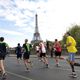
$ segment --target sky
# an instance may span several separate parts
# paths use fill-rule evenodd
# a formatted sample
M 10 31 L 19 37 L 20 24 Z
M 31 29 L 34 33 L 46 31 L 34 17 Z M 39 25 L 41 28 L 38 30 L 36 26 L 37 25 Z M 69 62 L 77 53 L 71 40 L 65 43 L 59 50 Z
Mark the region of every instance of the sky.
M 32 41 L 34 32 L 35 30 L 35 15 L 37 12 L 38 16 L 38 26 L 40 35 L 42 40 L 45 41 L 47 40 L 54 41 L 54 39 L 56 39 L 61 40 L 63 37 L 64 33 L 68 30 L 69 30 L 69 28 L 76 24 L 80 25 L 80 0 L 0 0 L 0 36 L 3 36 L 5 38 L 5 42 L 7 42 L 10 47 L 14 47 L 17 46 L 17 43 L 21 43 L 21 45 L 23 44 L 25 39 L 27 38 L 30 41 L 28 42 Z

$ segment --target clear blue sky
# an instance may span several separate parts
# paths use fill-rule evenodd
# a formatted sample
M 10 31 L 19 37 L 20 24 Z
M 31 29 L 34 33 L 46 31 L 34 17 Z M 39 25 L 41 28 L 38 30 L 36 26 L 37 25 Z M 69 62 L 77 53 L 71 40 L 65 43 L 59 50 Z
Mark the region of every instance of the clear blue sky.
M 34 31 L 35 27 L 35 15 L 37 12 L 38 16 L 38 21 L 39 31 L 41 35 L 41 38 L 45 41 L 47 39 L 52 41 L 56 38 L 60 40 L 62 39 L 63 35 L 69 28 L 70 27 L 75 24 L 80 24 L 80 0 L 0 0 L 0 36 L 2 36 L 6 39 L 4 40 L 10 45 L 8 46 L 15 47 L 19 41 L 21 44 L 21 46 L 24 42 L 25 37 L 26 38 L 29 39 L 29 43 L 33 38 L 33 34 L 35 30 Z

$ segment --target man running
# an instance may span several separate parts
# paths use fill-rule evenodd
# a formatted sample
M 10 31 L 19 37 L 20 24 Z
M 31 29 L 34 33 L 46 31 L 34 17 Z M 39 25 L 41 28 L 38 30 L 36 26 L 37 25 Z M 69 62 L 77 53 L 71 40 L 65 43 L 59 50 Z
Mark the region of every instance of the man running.
M 19 59 L 22 60 L 22 46 L 21 48 L 20 43 L 18 43 L 16 49 L 15 50 L 17 57 L 17 61 L 19 64 Z
M 6 72 L 4 66 L 4 62 L 6 55 L 6 48 L 8 47 L 7 43 L 4 42 L 4 37 L 0 37 L 0 70 L 2 71 L 0 71 L 2 74 L 2 78 L 6 78 Z
M 28 39 L 25 39 L 25 43 L 23 45 L 23 50 L 24 52 L 23 57 L 25 66 L 27 71 L 30 71 L 30 67 L 28 66 L 32 66 L 30 59 L 30 54 L 32 46 L 28 43 Z
M 55 60 L 57 68 L 59 65 L 59 60 L 58 59 L 61 59 L 61 54 L 62 50 L 60 42 L 56 39 L 55 40 L 53 47 L 55 51 Z M 58 57 L 59 57 L 60 58 L 58 58 Z
M 48 60 L 46 56 L 46 47 L 43 41 L 41 41 L 39 45 L 40 47 L 40 57 L 43 59 L 41 59 L 46 66 L 47 69 L 48 67 Z
M 39 45 L 35 45 L 37 46 L 35 48 L 38 59 L 40 62 L 40 49 Z
M 71 67 L 72 71 L 72 76 L 75 77 L 76 77 L 75 68 L 74 70 L 75 58 L 75 54 L 77 51 L 76 46 L 76 42 L 74 38 L 73 38 L 69 32 L 68 32 L 64 35 L 67 37 L 66 42 L 67 52 L 68 50 L 69 56 L 68 61 Z

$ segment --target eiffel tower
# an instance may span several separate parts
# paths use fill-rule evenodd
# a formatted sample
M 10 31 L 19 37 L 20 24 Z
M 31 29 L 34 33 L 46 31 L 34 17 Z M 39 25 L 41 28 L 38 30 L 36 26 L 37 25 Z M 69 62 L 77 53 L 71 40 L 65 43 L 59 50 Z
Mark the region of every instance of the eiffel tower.
M 38 27 L 38 15 L 36 13 L 35 18 L 35 31 L 33 35 L 33 40 L 31 42 L 32 44 L 39 43 L 41 40 L 42 42 L 40 35 Z

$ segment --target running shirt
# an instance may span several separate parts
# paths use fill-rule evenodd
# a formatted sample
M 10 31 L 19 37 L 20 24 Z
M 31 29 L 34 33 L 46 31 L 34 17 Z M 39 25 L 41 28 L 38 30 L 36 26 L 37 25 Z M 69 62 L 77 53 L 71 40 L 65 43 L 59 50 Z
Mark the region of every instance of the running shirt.
M 28 43 L 27 44 L 23 44 L 23 49 L 24 47 L 25 52 L 29 52 L 30 51 L 32 46 Z
M 69 46 L 67 46 L 67 49 L 69 53 L 76 53 L 77 51 L 76 46 L 76 42 L 73 37 L 69 36 L 68 36 L 66 41 L 66 45 L 68 45 L 70 43 L 72 44 Z
M 5 42 L 0 42 L 0 52 L 2 53 L 6 53 L 6 47 L 8 47 L 8 43 L 7 45 Z
M 44 53 L 46 53 L 46 49 L 44 43 L 40 43 L 41 52 Z
M 17 46 L 16 49 L 16 54 L 21 54 L 22 50 L 21 46 Z
M 36 51 L 39 51 L 39 46 L 36 46 Z
M 1 53 L 6 54 L 6 47 L 9 47 L 7 46 L 9 45 L 4 42 L 0 42 L 0 54 L 3 54 Z
M 59 42 L 55 42 L 54 47 L 57 52 L 61 52 L 62 50 L 61 46 Z

